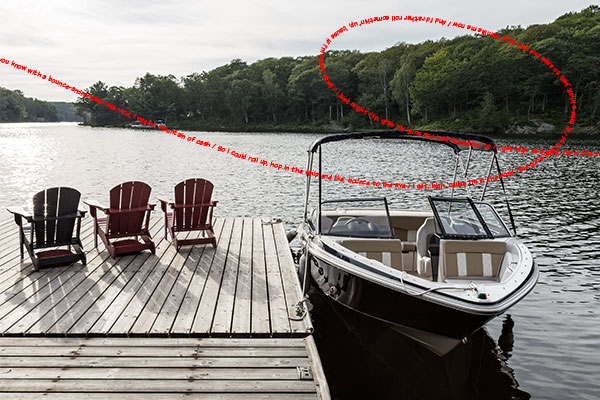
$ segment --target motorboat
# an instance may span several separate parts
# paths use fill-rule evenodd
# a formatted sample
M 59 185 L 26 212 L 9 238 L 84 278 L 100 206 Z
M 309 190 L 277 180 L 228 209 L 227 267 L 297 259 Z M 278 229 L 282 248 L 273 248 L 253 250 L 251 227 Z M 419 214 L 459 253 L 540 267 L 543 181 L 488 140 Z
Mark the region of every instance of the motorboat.
M 145 129 L 149 130 L 154 129 L 154 127 L 150 125 L 146 125 L 139 121 L 134 121 L 129 127 L 133 129 Z
M 156 120 L 155 122 L 150 124 L 151 120 L 147 123 L 143 123 L 140 121 L 136 121 L 132 123 L 132 124 L 128 126 L 133 129 L 143 129 L 154 130 L 161 129 L 161 126 L 166 127 L 163 121 L 161 120 Z
M 305 291 L 313 284 L 330 299 L 357 312 L 386 323 L 389 327 L 415 340 L 439 355 L 446 354 L 491 319 L 503 313 L 522 299 L 532 290 L 538 280 L 538 268 L 529 250 L 518 237 L 507 196 L 494 141 L 486 136 L 457 132 L 431 132 L 427 135 L 411 135 L 407 132 L 395 130 L 331 135 L 315 140 L 308 149 L 307 171 L 312 171 L 316 159 L 318 174 L 307 174 L 305 203 L 303 220 L 297 230 L 301 245 L 298 271 Z M 450 148 L 455 156 L 453 185 L 449 196 L 426 196 L 429 209 L 397 209 L 383 196 L 355 197 L 335 199 L 322 199 L 322 147 L 335 142 L 354 140 L 379 140 L 394 140 L 394 145 L 416 140 Z M 466 177 L 472 157 L 476 154 L 490 159 L 481 192 L 478 199 L 457 194 L 459 172 Z M 509 214 L 510 230 L 492 203 L 484 200 L 488 182 L 500 183 L 504 194 L 504 206 Z M 310 192 L 313 186 L 318 186 L 315 205 Z M 415 195 L 425 195 L 425 191 L 415 191 Z M 494 165 L 498 173 L 492 175 Z

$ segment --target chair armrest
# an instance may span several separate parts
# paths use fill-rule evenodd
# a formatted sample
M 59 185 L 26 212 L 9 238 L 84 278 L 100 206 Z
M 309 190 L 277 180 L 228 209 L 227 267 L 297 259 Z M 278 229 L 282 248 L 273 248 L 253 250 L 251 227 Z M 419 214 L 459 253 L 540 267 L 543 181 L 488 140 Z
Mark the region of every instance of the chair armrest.
M 161 198 L 157 198 L 160 203 L 162 211 L 166 212 L 164 213 L 168 212 L 167 208 L 170 206 L 172 206 L 173 202 L 170 200 Z
M 212 201 L 209 203 L 189 204 L 172 204 L 171 208 L 186 208 L 205 207 L 214 207 L 217 205 L 218 201 Z
M 112 208 L 107 210 L 109 215 L 110 214 L 123 214 L 137 212 L 147 211 L 151 211 L 155 208 L 155 204 L 149 204 L 145 206 L 128 209 L 114 209 Z
M 24 218 L 30 221 L 32 217 L 31 213 L 27 212 L 23 207 L 13 206 L 6 209 L 8 210 L 8 211 L 16 216 L 19 216 Z
M 106 214 L 110 213 L 110 209 L 102 204 L 95 200 L 88 200 L 83 202 L 88 205 L 90 208 L 90 212 L 93 208 L 95 212 L 95 210 L 98 209 L 102 211 Z M 94 215 L 94 212 L 92 212 L 92 215 Z
M 13 214 L 15 219 L 15 223 L 20 226 L 22 226 L 22 218 L 25 218 L 27 222 L 32 222 L 32 217 L 31 213 L 27 212 L 23 207 L 15 206 L 7 208 L 8 211 Z

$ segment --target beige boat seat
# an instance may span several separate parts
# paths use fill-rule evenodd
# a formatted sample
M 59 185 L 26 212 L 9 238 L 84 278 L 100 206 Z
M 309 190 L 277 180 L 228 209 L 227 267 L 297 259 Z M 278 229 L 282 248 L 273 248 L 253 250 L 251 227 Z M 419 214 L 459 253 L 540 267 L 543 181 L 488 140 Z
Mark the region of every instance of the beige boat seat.
M 444 282 L 447 278 L 470 279 L 491 279 L 498 280 L 498 276 L 502 261 L 506 252 L 506 243 L 502 241 L 484 240 L 452 240 L 444 239 L 440 241 L 440 263 L 438 277 L 438 282 Z
M 341 245 L 356 253 L 368 258 L 376 260 L 388 266 L 398 270 L 404 270 L 402 259 L 403 244 L 400 240 L 394 239 L 360 239 L 352 238 L 350 239 L 344 239 L 340 241 Z
M 416 243 L 416 233 L 419 227 L 422 225 L 425 218 L 424 217 L 406 216 L 394 216 L 390 218 L 394 232 L 396 237 L 404 242 Z
M 416 237 L 418 229 L 422 226 L 426 217 L 420 216 L 393 216 L 390 218 L 395 236 L 403 242 L 405 252 L 417 252 L 417 239 Z
M 436 234 L 436 225 L 433 217 L 428 217 L 421 227 L 417 230 L 416 239 L 417 263 L 417 270 L 420 277 L 431 277 L 432 273 L 431 258 L 428 253 L 428 244 L 432 235 Z

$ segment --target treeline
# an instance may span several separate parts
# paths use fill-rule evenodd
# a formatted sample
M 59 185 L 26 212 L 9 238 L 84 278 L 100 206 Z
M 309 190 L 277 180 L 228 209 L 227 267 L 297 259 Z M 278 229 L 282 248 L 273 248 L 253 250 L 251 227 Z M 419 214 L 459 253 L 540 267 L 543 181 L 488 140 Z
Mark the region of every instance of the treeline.
M 31 122 L 40 121 L 53 122 L 58 120 L 58 114 L 55 106 L 47 102 L 36 99 L 25 97 L 21 91 L 17 90 L 12 91 L 8 89 L 0 87 L 0 122 Z
M 556 74 L 539 60 L 510 44 L 487 37 L 465 35 L 451 40 L 428 41 L 418 44 L 399 43 L 383 51 L 364 54 L 357 51 L 329 51 L 324 55 L 327 74 L 346 97 L 387 119 L 406 126 L 503 132 L 510 126 L 536 120 L 556 123 L 561 128 L 567 120 L 571 106 L 566 90 Z M 145 75 L 137 79 L 132 87 L 109 87 L 101 81 L 86 90 L 90 94 L 148 119 L 165 121 L 170 127 L 206 130 L 219 129 L 234 130 L 283 129 L 318 130 L 344 127 L 358 129 L 373 126 L 369 118 L 355 112 L 332 93 L 323 80 L 316 56 L 268 58 L 250 64 L 238 59 L 207 72 L 194 73 L 184 77 Z M 550 60 L 571 83 L 576 102 L 578 123 L 598 128 L 600 97 L 600 15 L 598 6 L 591 6 L 581 11 L 565 14 L 549 24 L 528 27 L 510 26 L 498 32 L 528 46 Z M 124 125 L 132 121 L 99 104 L 83 98 L 76 103 L 77 112 L 91 125 Z
M 50 102 L 56 109 L 58 117 L 58 121 L 81 122 L 83 122 L 83 118 L 77 114 L 75 108 L 74 103 L 68 102 Z

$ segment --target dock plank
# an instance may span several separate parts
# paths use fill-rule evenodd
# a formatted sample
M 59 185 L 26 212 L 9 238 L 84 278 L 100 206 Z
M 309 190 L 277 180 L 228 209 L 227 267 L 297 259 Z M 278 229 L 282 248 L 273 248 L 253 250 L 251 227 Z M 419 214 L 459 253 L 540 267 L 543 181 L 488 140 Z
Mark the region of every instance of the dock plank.
M 238 273 L 234 307 L 232 321 L 231 333 L 234 335 L 243 335 L 251 331 L 251 307 L 252 285 L 252 255 L 253 233 L 253 220 L 250 218 L 244 218 Z
M 230 333 L 232 324 L 234 307 L 236 299 L 236 287 L 237 289 L 241 245 L 243 237 L 242 233 L 244 221 L 243 219 L 236 219 L 234 222 L 233 230 L 221 283 L 219 288 L 218 299 L 215 310 L 213 322 L 211 329 L 212 335 L 221 335 Z
M 256 368 L 279 367 L 307 367 L 311 364 L 308 359 L 294 357 L 290 358 L 255 357 L 245 358 L 226 358 L 218 357 L 188 358 L 166 357 L 160 359 L 160 366 L 166 368 L 200 368 L 204 367 L 223 368 Z M 140 368 L 144 367 L 151 368 L 156 367 L 156 359 L 139 357 L 134 358 L 114 357 L 88 357 L 82 358 L 66 356 L 63 358 L 44 358 L 44 367 L 68 368 L 87 367 L 126 368 Z M 33 368 L 40 367 L 40 358 L 36 356 L 21 356 L 15 357 L 0 358 L 0 368 L 6 368 L 29 367 Z M 154 338 L 159 341 L 163 338 Z
M 175 368 L 167 369 L 145 368 L 84 368 L 80 367 L 69 369 L 53 367 L 49 368 L 0 368 L 0 376 L 6 379 L 109 379 L 181 380 L 229 380 L 239 378 L 240 369 L 230 368 Z M 298 373 L 295 368 L 260 368 L 252 369 L 248 368 L 243 371 L 245 379 L 276 380 L 290 380 L 297 379 Z
M 104 393 L 117 393 L 132 392 L 136 393 L 159 392 L 169 393 L 174 392 L 188 392 L 192 391 L 206 393 L 214 393 L 265 392 L 280 393 L 288 391 L 295 392 L 315 392 L 314 383 L 310 381 L 288 380 L 198 380 L 185 381 L 179 380 L 158 381 L 141 379 L 135 380 L 116 379 L 111 381 L 109 386 L 105 380 L 84 379 L 70 380 L 40 379 L 32 380 L 20 380 L 0 380 L 0 391 L 73 392 L 90 391 Z
M 285 232 L 281 223 L 273 225 L 273 231 L 277 254 L 277 260 L 279 264 L 287 307 L 288 312 L 290 315 L 290 325 L 293 333 L 308 332 L 312 332 L 312 325 L 308 312 L 303 314 L 304 320 L 297 320 L 300 316 L 295 313 L 295 307 L 300 304 L 303 297 L 299 284 L 297 282 L 297 275 Z
M 271 326 L 273 335 L 289 335 L 291 330 L 290 323 L 283 285 L 277 257 L 277 252 L 275 246 L 273 232 L 273 224 L 269 223 L 262 223 L 265 252 L 265 260 L 267 273 L 268 301 L 270 312 Z
M 251 308 L 252 312 L 251 321 L 251 331 L 253 335 L 258 336 L 270 335 L 271 331 L 269 307 L 269 302 L 267 290 L 267 281 L 265 261 L 264 244 L 261 220 L 253 220 L 253 227 L 252 264 L 252 297 Z
M 231 237 L 233 232 L 233 225 L 234 219 L 228 218 L 224 223 L 224 231 L 220 240 L 217 244 L 217 249 L 213 259 L 201 299 L 197 309 L 191 332 L 193 334 L 210 334 L 211 330 L 216 306 L 221 285 Z
M 282 400 L 281 394 L 277 393 L 190 393 L 169 393 L 165 394 L 155 393 L 118 393 L 118 396 L 108 397 L 120 400 Z M 97 393 L 59 393 L 43 392 L 43 398 L 50 400 L 106 400 L 108 395 Z M 0 399 L 15 400 L 39 400 L 40 393 L 11 392 L 5 393 L 0 392 Z M 283 400 L 317 400 L 317 395 L 308 393 L 286 393 Z

